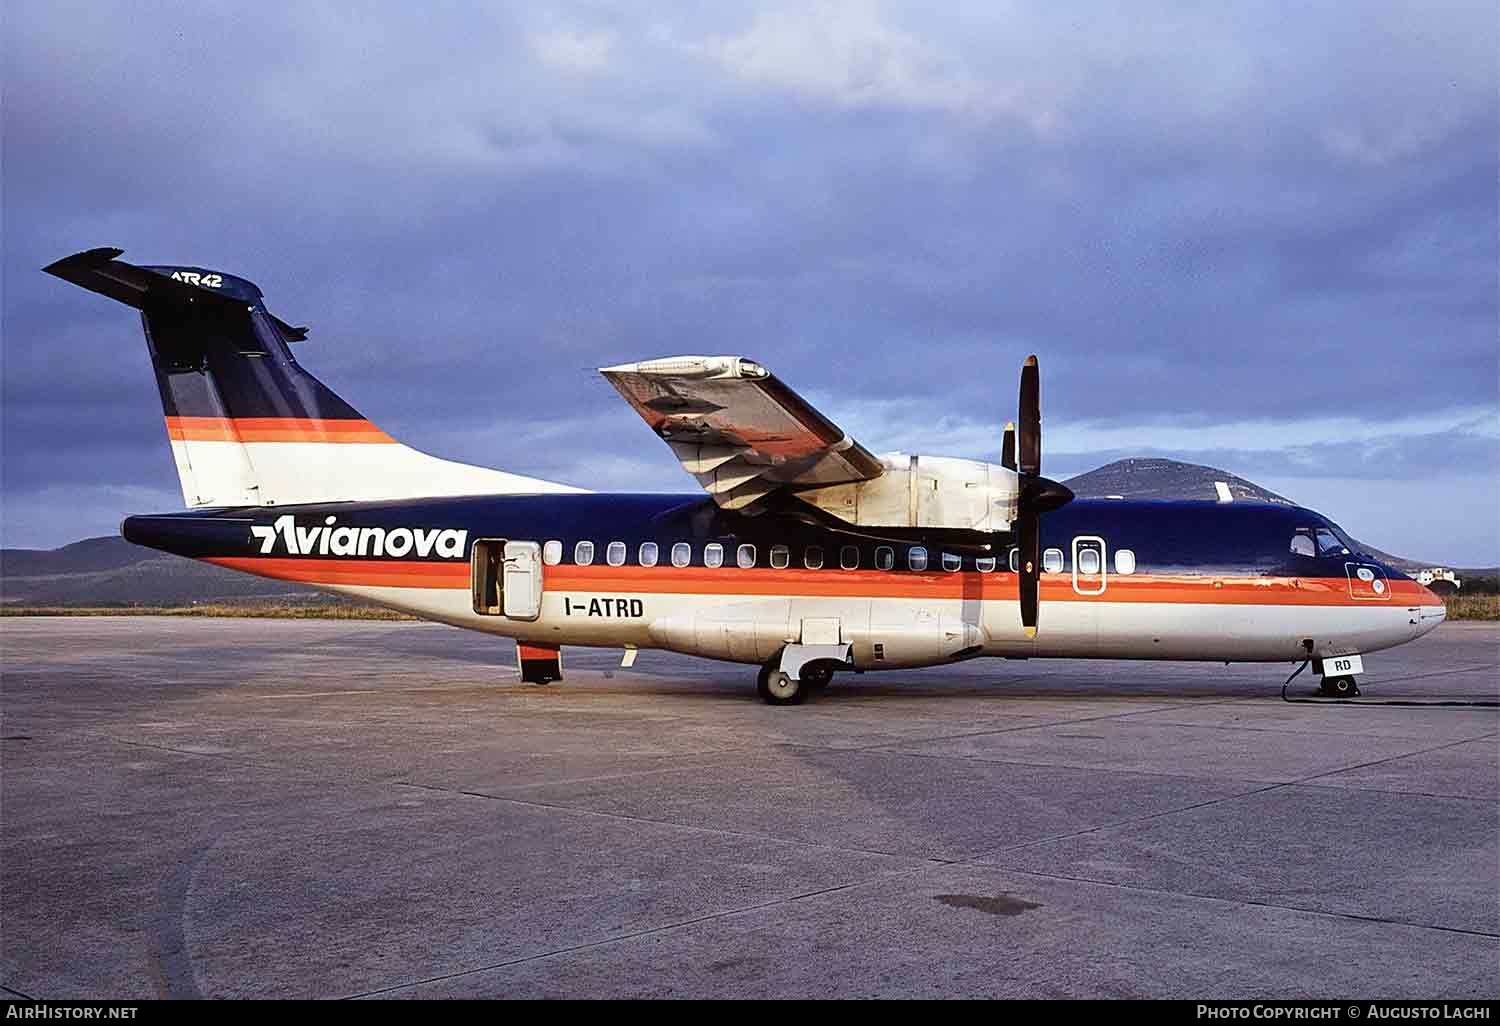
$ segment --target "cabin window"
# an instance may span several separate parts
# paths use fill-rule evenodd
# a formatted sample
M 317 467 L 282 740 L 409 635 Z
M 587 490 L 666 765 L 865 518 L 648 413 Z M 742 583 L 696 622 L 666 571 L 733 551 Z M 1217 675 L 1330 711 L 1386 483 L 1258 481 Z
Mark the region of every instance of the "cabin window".
M 652 567 L 658 564 L 659 552 L 658 543 L 648 541 L 641 544 L 638 551 L 638 563 L 644 567 Z
M 840 553 L 840 565 L 842 569 L 849 570 L 857 569 L 859 565 L 859 548 L 851 545 L 842 547 Z
M 1099 550 L 1091 547 L 1081 547 L 1076 550 L 1077 572 L 1084 575 L 1097 575 L 1100 571 L 1101 562 Z
M 1290 546 L 1290 553 L 1301 556 L 1312 557 L 1316 555 L 1316 547 L 1309 529 L 1298 529 L 1291 539 Z
M 579 566 L 587 566 L 593 563 L 594 555 L 594 543 L 591 541 L 580 541 L 575 545 L 574 556 L 574 563 Z
M 562 559 L 563 548 L 561 540 L 552 539 L 545 542 L 542 552 L 542 557 L 544 565 L 556 565 L 560 563 Z
M 922 546 L 913 546 L 908 550 L 907 559 L 909 569 L 913 571 L 926 571 L 928 564 L 928 553 L 926 548 Z
M 893 569 L 895 564 L 895 559 L 893 549 L 888 546 L 878 546 L 875 552 L 875 564 L 877 569 L 884 571 L 888 571 Z
M 1019 573 L 1020 569 L 1020 556 L 1018 547 L 1011 547 L 1008 554 L 1008 566 L 1011 573 Z
M 976 570 L 982 573 L 988 573 L 992 572 L 996 569 L 997 561 L 995 557 L 983 557 L 976 558 L 975 565 Z
M 1042 563 L 1042 570 L 1046 573 L 1062 573 L 1064 566 L 1064 554 L 1062 550 L 1057 548 L 1048 548 L 1043 552 Z
M 790 556 L 788 546 L 784 545 L 773 545 L 770 550 L 770 564 L 772 568 L 779 569 L 786 569 L 789 565 Z
M 691 544 L 684 542 L 678 542 L 673 545 L 671 552 L 671 562 L 674 567 L 684 567 L 690 565 L 692 554 Z
M 956 572 L 960 570 L 962 565 L 962 560 L 960 556 L 946 552 L 941 553 L 941 561 L 942 569 L 947 572 Z
M 606 560 L 608 565 L 613 566 L 620 566 L 624 564 L 627 552 L 627 548 L 624 542 L 620 541 L 611 541 L 606 548 Z
M 1136 569 L 1136 558 L 1132 549 L 1117 549 L 1114 556 L 1115 570 L 1117 574 L 1124 575 L 1134 574 Z
M 722 544 L 717 543 L 708 543 L 704 549 L 704 565 L 711 568 L 716 568 L 722 566 L 724 556 Z
M 738 567 L 747 569 L 755 567 L 756 561 L 756 547 L 752 544 L 742 544 L 738 546 L 736 554 L 736 560 Z
M 804 565 L 807 569 L 814 570 L 821 569 L 824 562 L 824 556 L 822 547 L 814 545 L 806 547 L 804 555 Z

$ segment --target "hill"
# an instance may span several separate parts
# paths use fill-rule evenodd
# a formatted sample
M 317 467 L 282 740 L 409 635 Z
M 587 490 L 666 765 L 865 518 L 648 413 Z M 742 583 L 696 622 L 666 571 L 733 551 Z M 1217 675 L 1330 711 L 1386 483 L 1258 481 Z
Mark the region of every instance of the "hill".
M 197 604 L 287 603 L 328 603 L 340 601 L 307 586 L 255 577 L 212 565 L 139 547 L 119 537 L 97 537 L 52 550 L 0 549 L 0 601 L 7 605 L 38 606 L 183 606 Z
M 1292 501 L 1231 473 L 1213 467 L 1160 458 L 1133 458 L 1116 461 L 1064 481 L 1078 496 L 1101 498 L 1116 496 L 1133 499 L 1193 499 L 1214 500 L 1218 497 L 1214 482 L 1225 481 L 1235 499 L 1294 505 Z
M 1295 505 L 1293 501 L 1243 478 L 1217 468 L 1162 458 L 1132 458 L 1117 461 L 1064 481 L 1078 496 L 1096 498 L 1117 497 L 1133 499 L 1197 499 L 1214 501 L 1218 498 L 1215 482 L 1225 482 L 1235 500 Z M 1393 555 L 1360 541 L 1360 547 L 1384 563 L 1404 570 L 1412 570 L 1436 565 Z

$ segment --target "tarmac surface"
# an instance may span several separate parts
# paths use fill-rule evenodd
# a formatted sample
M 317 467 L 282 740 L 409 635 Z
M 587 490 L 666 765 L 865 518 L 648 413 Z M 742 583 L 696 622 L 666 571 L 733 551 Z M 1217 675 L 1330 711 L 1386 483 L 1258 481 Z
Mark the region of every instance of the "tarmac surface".
M 38 997 L 745 997 L 910 996 L 1270 998 L 1500 998 L 1500 709 L 1282 703 L 1278 689 L 1291 666 L 979 661 L 943 669 L 842 677 L 805 707 L 768 708 L 754 698 L 752 669 L 644 651 L 631 672 L 609 651 L 568 650 L 563 685 L 519 685 L 509 642 L 429 624 L 163 618 L 0 619 L 0 980 L 5 996 Z M 1500 695 L 1500 626 L 1450 623 L 1410 646 L 1366 656 L 1365 699 L 1490 700 Z

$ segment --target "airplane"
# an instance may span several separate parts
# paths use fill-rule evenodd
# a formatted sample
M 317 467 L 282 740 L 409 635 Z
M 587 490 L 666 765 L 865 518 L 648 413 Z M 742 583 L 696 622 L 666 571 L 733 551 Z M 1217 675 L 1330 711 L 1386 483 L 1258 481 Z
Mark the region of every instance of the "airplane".
M 1311 662 L 1327 696 L 1356 696 L 1364 655 L 1421 637 L 1445 619 L 1440 597 L 1367 552 L 1329 519 L 1303 507 L 1255 502 L 1087 500 L 1041 474 L 1040 374 L 1035 355 L 1021 368 L 1018 422 L 1003 429 L 1001 462 L 901 453 L 874 456 L 759 363 L 739 356 L 680 356 L 607 366 L 601 372 L 703 488 L 692 494 L 602 493 L 436 458 L 392 439 L 297 363 L 291 349 L 309 334 L 269 313 L 260 288 L 244 278 L 200 267 L 131 265 L 105 247 L 68 256 L 44 271 L 140 310 L 187 511 L 127 517 L 121 531 L 130 542 L 266 577 L 304 583 L 443 623 L 515 638 L 522 681 L 562 680 L 562 645 L 621 647 L 628 667 L 640 649 L 661 649 L 758 666 L 757 694 L 771 705 L 796 705 L 828 685 L 835 674 L 944 665 L 978 657 Z

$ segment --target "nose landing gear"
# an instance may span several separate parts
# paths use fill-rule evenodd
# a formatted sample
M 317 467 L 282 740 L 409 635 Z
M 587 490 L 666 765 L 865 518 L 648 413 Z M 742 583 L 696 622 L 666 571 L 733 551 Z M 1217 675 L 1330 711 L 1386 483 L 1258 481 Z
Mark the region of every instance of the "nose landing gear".
M 1323 677 L 1320 688 L 1320 693 L 1327 696 L 1341 698 L 1358 697 L 1361 693 L 1353 676 L 1349 675 L 1341 676 L 1327 676 Z

